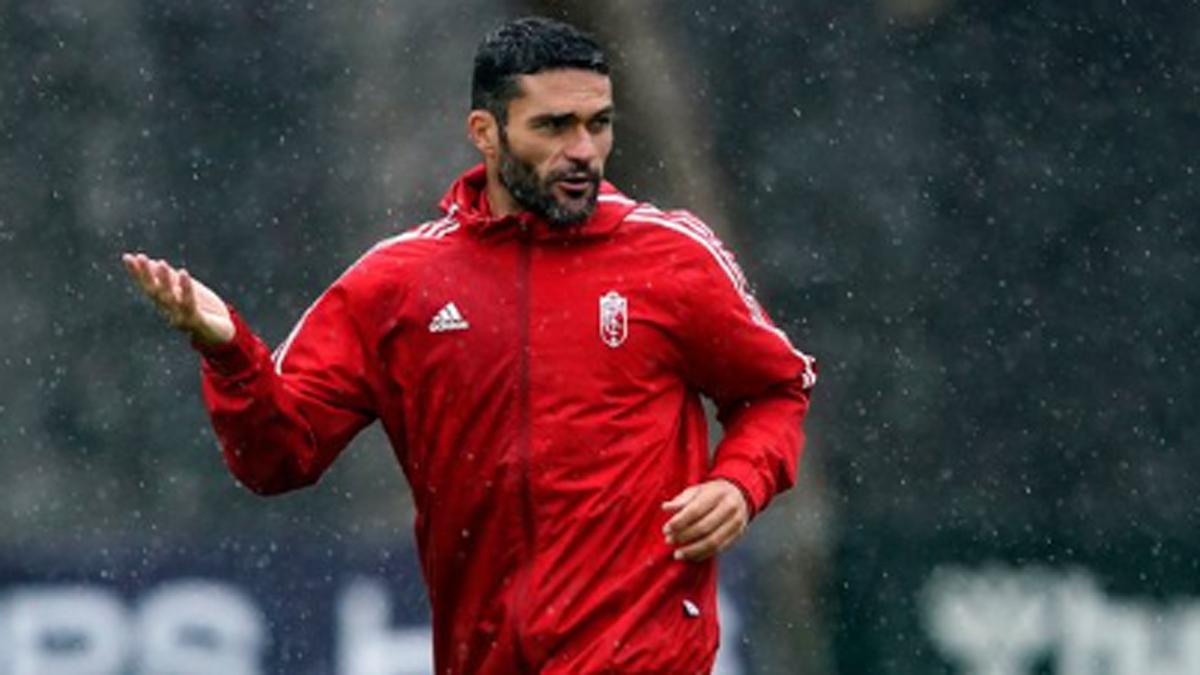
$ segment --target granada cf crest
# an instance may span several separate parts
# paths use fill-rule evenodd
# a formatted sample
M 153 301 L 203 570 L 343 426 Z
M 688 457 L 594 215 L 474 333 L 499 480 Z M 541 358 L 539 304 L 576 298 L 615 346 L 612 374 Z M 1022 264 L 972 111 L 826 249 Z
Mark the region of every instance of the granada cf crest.
M 628 328 L 627 324 L 628 306 L 627 299 L 615 291 L 610 291 L 600 298 L 599 306 L 600 314 L 599 319 L 600 336 L 603 342 L 611 348 L 617 348 L 626 340 Z

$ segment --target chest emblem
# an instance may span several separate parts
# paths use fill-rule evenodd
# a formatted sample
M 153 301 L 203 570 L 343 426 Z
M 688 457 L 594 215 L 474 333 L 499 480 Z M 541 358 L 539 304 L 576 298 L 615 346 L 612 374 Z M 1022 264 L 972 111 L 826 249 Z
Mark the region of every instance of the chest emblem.
M 454 302 L 449 302 L 440 309 L 432 319 L 429 325 L 429 331 L 432 333 L 437 333 L 449 331 L 457 331 L 469 329 L 469 325 L 457 307 Z
M 628 328 L 628 303 L 626 298 L 615 291 L 610 291 L 599 298 L 599 330 L 602 341 L 611 348 L 616 348 L 622 345 L 627 338 Z

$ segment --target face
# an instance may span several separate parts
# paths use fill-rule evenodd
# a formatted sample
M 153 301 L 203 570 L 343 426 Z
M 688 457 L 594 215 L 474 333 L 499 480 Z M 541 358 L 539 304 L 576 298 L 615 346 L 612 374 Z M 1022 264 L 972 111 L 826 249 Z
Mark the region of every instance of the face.
M 518 77 L 518 83 L 523 93 L 509 103 L 507 124 L 498 129 L 498 172 L 501 182 L 520 206 L 540 215 L 553 225 L 564 226 L 585 221 L 594 212 L 605 164 L 613 144 L 611 80 L 608 76 L 586 70 L 561 69 Z

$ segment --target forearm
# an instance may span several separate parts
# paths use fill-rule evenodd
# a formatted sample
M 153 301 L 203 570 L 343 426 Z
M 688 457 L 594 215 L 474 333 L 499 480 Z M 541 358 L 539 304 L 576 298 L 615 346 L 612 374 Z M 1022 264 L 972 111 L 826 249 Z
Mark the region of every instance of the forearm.
M 259 494 L 274 494 L 313 484 L 362 423 L 358 417 L 292 390 L 283 377 L 276 372 L 267 348 L 253 333 L 237 313 L 230 308 L 236 329 L 234 341 L 217 348 L 192 343 L 202 355 L 202 387 L 205 403 L 229 470 L 247 488 Z
M 799 459 L 803 451 L 805 437 L 802 425 L 808 409 L 809 395 L 800 378 L 779 385 L 755 398 L 721 404 L 719 413 L 724 429 L 724 435 L 717 448 L 709 479 L 721 478 L 730 481 L 743 490 L 753 514 L 760 512 L 774 496 L 794 485 Z
M 213 428 L 220 443 L 225 462 L 231 473 L 250 490 L 261 495 L 277 494 L 309 485 L 319 477 L 315 460 L 319 451 L 303 420 L 286 412 L 279 396 L 272 391 L 269 375 L 256 374 L 253 380 L 232 385 L 206 374 L 203 385 L 204 396 Z

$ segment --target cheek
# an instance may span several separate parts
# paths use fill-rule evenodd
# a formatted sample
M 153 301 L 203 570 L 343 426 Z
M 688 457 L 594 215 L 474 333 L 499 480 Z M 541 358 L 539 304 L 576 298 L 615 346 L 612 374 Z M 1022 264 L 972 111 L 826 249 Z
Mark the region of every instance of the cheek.
M 525 139 L 520 143 L 514 143 L 510 138 L 510 148 L 513 155 L 522 162 L 533 167 L 540 173 L 544 175 L 547 169 L 551 168 L 555 158 L 555 150 L 545 144 L 532 139 Z
M 533 133 L 522 129 L 518 133 L 510 130 L 508 138 L 510 149 L 518 156 L 527 162 L 536 163 L 544 159 L 546 152 L 545 141 Z
M 613 146 L 614 138 L 613 134 L 611 130 L 597 137 L 596 144 L 597 153 L 601 165 L 603 166 L 611 152 Z
M 554 151 L 538 155 L 538 160 L 534 164 L 538 173 L 539 179 L 544 180 L 551 174 L 562 170 L 567 166 L 566 161 L 562 153 Z

